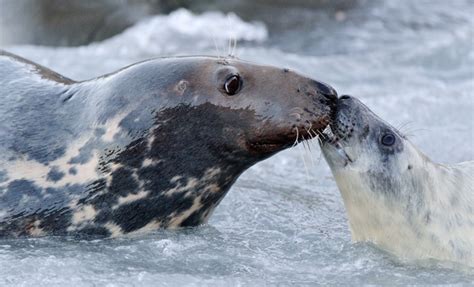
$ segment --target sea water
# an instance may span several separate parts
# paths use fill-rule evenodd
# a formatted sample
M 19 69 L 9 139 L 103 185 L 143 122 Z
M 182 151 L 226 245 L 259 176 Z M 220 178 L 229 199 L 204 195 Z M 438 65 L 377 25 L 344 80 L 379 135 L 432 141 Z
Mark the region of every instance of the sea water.
M 76 80 L 89 79 L 150 57 L 197 54 L 226 56 L 230 53 L 245 60 L 291 68 L 332 85 L 341 94 L 348 94 L 358 97 L 376 113 L 408 135 L 417 146 L 434 161 L 452 163 L 474 159 L 474 16 L 472 1 L 452 1 L 381 1 L 365 2 L 347 11 L 328 12 L 289 8 L 287 12 L 276 15 L 282 23 L 300 20 L 304 24 L 285 27 L 277 31 L 260 22 L 246 22 L 233 13 L 210 12 L 195 14 L 183 9 L 171 13 L 146 19 L 112 38 L 80 47 L 62 48 L 31 46 L 11 46 L 3 48 L 37 62 Z M 0 240 L 0 285 L 49 286 L 160 286 L 299 284 L 359 285 L 364 283 L 392 285 L 442 283 L 474 284 L 474 270 L 435 261 L 407 262 L 366 243 L 352 243 L 342 200 L 328 167 L 321 155 L 316 141 L 284 151 L 252 167 L 242 175 L 216 210 L 207 225 L 179 231 L 160 231 L 138 237 L 88 241 L 80 241 L 64 238 L 51 238 Z M 229 38 L 239 40 L 236 48 L 229 44 Z

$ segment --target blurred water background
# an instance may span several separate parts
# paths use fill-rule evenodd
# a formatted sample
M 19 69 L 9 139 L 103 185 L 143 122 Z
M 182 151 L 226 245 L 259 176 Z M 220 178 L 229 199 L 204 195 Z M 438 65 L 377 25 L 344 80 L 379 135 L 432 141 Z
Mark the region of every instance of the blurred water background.
M 467 0 L 440 1 L 284 0 L 272 1 L 260 0 L 200 1 L 120 0 L 114 1 L 0 0 L 0 47 L 42 64 L 76 80 L 88 79 L 150 57 L 197 54 L 226 56 L 229 52 L 229 38 L 238 39 L 236 55 L 245 60 L 291 68 L 332 85 L 342 94 L 350 94 L 358 97 L 383 118 L 406 133 L 417 146 L 433 160 L 448 163 L 474 159 L 474 2 Z M 316 143 L 312 142 L 309 150 L 301 145 L 281 153 L 251 168 L 243 174 L 216 210 L 208 225 L 182 231 L 160 231 L 140 237 L 109 240 L 81 241 L 59 238 L 0 240 L 0 285 L 49 286 L 156 286 L 312 284 L 348 285 L 375 284 L 474 284 L 474 270 L 434 261 L 404 262 L 368 244 L 351 244 L 344 207 L 335 183 Z

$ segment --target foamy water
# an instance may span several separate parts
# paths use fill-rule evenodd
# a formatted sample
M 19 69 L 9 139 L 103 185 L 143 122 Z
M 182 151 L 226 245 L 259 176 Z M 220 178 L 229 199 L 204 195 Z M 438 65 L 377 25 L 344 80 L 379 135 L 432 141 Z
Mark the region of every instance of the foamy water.
M 75 286 L 107 285 L 111 286 L 148 285 L 172 286 L 191 285 L 260 285 L 264 283 L 356 285 L 364 283 L 375 284 L 474 283 L 474 271 L 457 266 L 447 266 L 442 262 L 405 262 L 370 245 L 351 243 L 343 203 L 327 165 L 321 157 L 317 143 L 310 143 L 311 153 L 300 146 L 280 153 L 245 172 L 216 210 L 208 225 L 183 231 L 161 231 L 140 237 L 92 241 L 78 241 L 55 238 L 0 240 L 0 285 Z M 307 26 L 272 35 L 264 24 L 244 22 L 234 14 L 227 15 L 217 12 L 195 15 L 186 10 L 179 10 L 167 16 L 157 16 L 139 23 L 111 39 L 81 47 L 57 48 L 30 46 L 3 47 L 77 80 L 88 79 L 149 57 L 190 54 L 226 55 L 231 49 L 228 44 L 229 36 L 240 40 L 236 53 L 240 58 L 261 63 L 288 67 L 330 84 L 342 94 L 357 96 L 383 118 L 411 136 L 412 141 L 433 160 L 450 163 L 474 159 L 474 38 L 473 3 L 468 1 L 413 1 L 402 6 L 396 0 L 348 10 L 341 23 L 330 17 Z M 290 11 L 284 17 L 299 17 Z

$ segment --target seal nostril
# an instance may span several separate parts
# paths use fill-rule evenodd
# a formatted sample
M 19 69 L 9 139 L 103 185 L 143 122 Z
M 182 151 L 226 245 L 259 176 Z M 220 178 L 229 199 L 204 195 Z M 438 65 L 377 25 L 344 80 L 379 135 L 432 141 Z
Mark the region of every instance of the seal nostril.
M 326 98 L 332 101 L 336 101 L 338 98 L 336 93 L 331 93 L 333 94 L 323 94 Z
M 348 95 L 344 95 L 339 98 L 341 100 L 350 99 L 350 96 Z
M 321 82 L 315 81 L 314 82 L 315 84 L 319 93 L 326 97 L 326 98 L 330 100 L 335 101 L 337 100 L 337 93 L 333 88 L 328 85 Z

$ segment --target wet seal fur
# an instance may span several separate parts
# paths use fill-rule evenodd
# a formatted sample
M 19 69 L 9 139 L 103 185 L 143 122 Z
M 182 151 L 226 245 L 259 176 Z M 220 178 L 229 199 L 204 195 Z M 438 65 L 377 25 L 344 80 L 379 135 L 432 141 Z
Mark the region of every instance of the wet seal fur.
M 423 154 L 401 133 L 378 117 L 357 99 L 349 96 L 340 96 L 335 115 L 330 125 L 332 132 L 321 143 L 323 154 L 331 169 L 341 193 L 347 212 L 353 241 L 369 241 L 404 259 L 435 259 L 461 263 L 474 266 L 474 161 L 450 165 L 436 164 Z
M 241 173 L 254 164 L 294 144 L 298 140 L 309 137 L 311 130 L 322 130 L 329 122 L 331 110 L 337 99 L 336 93 L 331 87 L 285 69 L 257 65 L 232 58 L 198 57 L 184 57 L 153 59 L 130 66 L 112 74 L 82 82 L 76 82 L 18 56 L 2 51 L 0 57 L 0 236 L 89 235 L 110 237 L 165 228 L 196 226 L 207 221 L 212 212 Z

